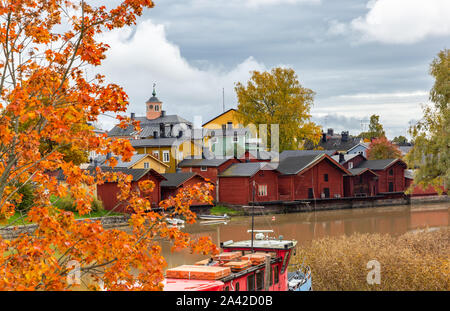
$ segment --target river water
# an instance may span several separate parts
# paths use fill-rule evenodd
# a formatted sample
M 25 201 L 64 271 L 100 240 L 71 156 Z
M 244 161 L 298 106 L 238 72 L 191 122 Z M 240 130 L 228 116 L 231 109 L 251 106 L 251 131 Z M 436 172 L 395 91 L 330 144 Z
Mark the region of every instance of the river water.
M 254 229 L 269 229 L 274 231 L 273 236 L 277 237 L 281 235 L 286 239 L 294 239 L 298 241 L 299 247 L 319 238 L 329 236 L 350 235 L 354 233 L 377 233 L 397 235 L 427 227 L 431 228 L 448 227 L 450 222 L 450 203 L 422 204 L 369 208 L 297 213 L 254 216 Z M 226 223 L 203 225 L 200 220 L 194 224 L 184 226 L 183 231 L 190 233 L 193 237 L 208 236 L 218 245 L 222 242 L 230 240 L 247 240 L 251 237 L 247 230 L 251 229 L 251 216 L 240 217 L 234 217 Z M 184 264 L 192 264 L 207 257 L 197 254 L 192 254 L 187 250 L 176 252 L 171 252 L 170 243 L 162 241 L 163 253 L 169 268 Z

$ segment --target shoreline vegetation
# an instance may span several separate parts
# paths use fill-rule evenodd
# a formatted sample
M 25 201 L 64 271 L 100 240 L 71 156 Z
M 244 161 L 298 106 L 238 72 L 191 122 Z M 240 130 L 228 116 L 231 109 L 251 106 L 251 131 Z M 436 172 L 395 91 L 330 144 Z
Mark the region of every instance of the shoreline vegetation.
M 312 241 L 309 245 L 301 246 L 293 257 L 290 263 L 299 265 L 303 263 L 310 266 L 312 273 L 312 284 L 313 290 L 324 291 L 434 291 L 450 291 L 450 228 L 446 227 L 438 230 L 431 230 L 427 229 L 406 233 L 399 236 L 393 236 L 386 234 L 367 234 L 355 233 L 349 236 L 327 237 Z M 380 264 L 380 284 L 368 284 L 367 279 L 368 273 L 372 270 L 366 266 L 370 260 L 377 260 Z

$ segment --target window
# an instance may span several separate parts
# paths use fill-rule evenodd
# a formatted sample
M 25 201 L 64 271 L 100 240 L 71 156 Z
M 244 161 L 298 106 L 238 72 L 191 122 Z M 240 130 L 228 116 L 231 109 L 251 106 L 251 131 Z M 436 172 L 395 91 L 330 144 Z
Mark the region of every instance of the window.
M 237 143 L 238 142 L 238 138 L 237 135 L 234 135 L 233 140 L 233 142 Z
M 159 105 L 155 105 L 155 111 L 159 111 Z
M 149 109 L 153 109 L 153 105 L 149 105 Z
M 390 176 L 394 175 L 393 170 L 394 169 L 390 169 L 389 171 L 389 175 L 392 175 Z
M 324 174 L 324 181 L 327 182 L 328 182 L 328 174 Z
M 200 170 L 203 171 L 207 171 L 207 167 L 205 166 L 201 166 Z
M 394 187 L 393 182 L 389 182 L 389 186 L 388 184 L 389 188 L 388 192 L 393 192 L 394 191 Z
M 170 162 L 170 156 L 169 151 L 163 151 L 163 162 Z
M 145 162 L 144 165 L 144 169 L 148 169 L 150 167 L 149 162 Z
M 255 276 L 256 275 L 252 274 L 247 277 L 247 291 L 254 291 L 255 289 Z
M 324 192 L 325 198 L 329 198 L 330 197 L 330 193 L 329 188 L 324 188 Z
M 264 289 L 264 274 L 263 270 L 260 270 L 256 272 L 256 290 L 258 290 L 259 291 Z
M 350 169 L 354 168 L 353 167 L 353 162 L 349 162 L 348 167 Z
M 277 284 L 278 284 L 279 280 L 279 275 L 278 270 L 279 272 L 279 268 L 280 267 L 276 266 L 274 268 L 274 285 Z
M 259 185 L 258 188 L 258 196 L 267 196 L 267 185 Z
M 153 151 L 153 153 L 152 153 L 155 158 L 159 159 L 159 151 Z
M 308 198 L 314 198 L 313 188 L 309 188 L 308 191 Z

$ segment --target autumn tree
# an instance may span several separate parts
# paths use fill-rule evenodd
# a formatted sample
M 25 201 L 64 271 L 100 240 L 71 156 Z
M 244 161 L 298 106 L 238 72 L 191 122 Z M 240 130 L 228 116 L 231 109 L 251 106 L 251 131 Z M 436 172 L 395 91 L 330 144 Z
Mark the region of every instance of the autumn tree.
M 450 92 L 450 86 L 449 82 L 450 72 L 450 50 L 446 49 L 439 52 L 437 56 L 431 63 L 429 72 L 435 81 L 429 95 L 429 100 L 435 105 L 428 105 L 423 107 L 424 117 L 410 128 L 409 132 L 412 137 L 413 147 L 406 157 L 406 161 L 411 168 L 416 168 L 414 179 L 414 183 L 424 187 L 433 186 L 437 189 L 444 184 L 447 188 L 450 183 L 450 110 L 449 106 Z
M 237 82 L 235 89 L 238 99 L 238 117 L 244 125 L 254 124 L 258 130 L 260 125 L 267 125 L 267 138 L 268 146 L 272 145 L 271 136 L 271 125 L 276 123 L 279 127 L 279 151 L 299 148 L 303 141 L 308 140 L 316 144 L 319 140 L 321 136 L 321 128 L 310 120 L 311 116 L 310 111 L 313 104 L 314 92 L 308 88 L 302 87 L 294 70 L 286 68 L 274 68 L 269 72 L 263 72 L 253 71 L 252 76 L 246 86 Z
M 379 138 L 375 138 L 370 144 L 368 149 L 366 153 L 369 160 L 391 159 L 396 158 L 401 158 L 402 154 L 398 147 L 392 143 L 384 136 Z
M 164 260 L 157 237 L 173 241 L 173 250 L 190 247 L 192 251 L 204 253 L 218 251 L 209 238 L 194 239 L 176 228 L 169 228 L 163 217 L 173 217 L 173 213 L 186 217 L 188 223 L 195 221 L 195 215 L 189 208 L 194 199 L 211 203 L 212 184 L 202 183 L 185 189 L 175 197 L 160 203 L 160 207 L 166 210 L 166 215 L 153 211 L 145 195 L 154 189 L 154 184 L 148 181 L 140 182 L 138 189 L 131 189 L 131 176 L 121 174 L 113 169 L 89 171 L 80 169 L 68 155 L 72 152 L 94 151 L 104 155 L 111 152 L 121 157 L 123 161 L 129 161 L 134 151 L 127 139 L 112 140 L 105 135 L 96 135 L 89 123 L 96 122 L 102 112 L 116 114 L 121 127 L 129 126 L 131 120 L 122 116 L 128 105 L 127 96 L 119 85 L 106 83 L 103 75 L 89 76 L 87 69 L 93 70 L 102 63 L 109 46 L 100 40 L 102 33 L 134 24 L 145 8 L 154 7 L 151 0 L 126 0 L 109 8 L 83 1 L 43 0 L 0 1 L 0 43 L 2 55 L 0 59 L 0 217 L 6 224 L 2 229 L 14 226 L 9 220 L 24 199 L 23 187 L 32 184 L 33 200 L 26 217 L 38 227 L 33 233 L 23 233 L 18 238 L 9 240 L 0 238 L 0 290 L 61 290 L 73 288 L 67 277 L 70 272 L 69 263 L 78 262 L 82 275 L 91 277 L 90 287 L 98 290 L 100 283 L 110 290 L 125 290 L 137 285 L 136 289 L 153 290 L 162 288 Z M 129 231 L 106 230 L 99 221 L 76 221 L 72 212 L 59 210 L 49 198 L 71 196 L 80 215 L 85 215 L 90 211 L 96 185 L 115 180 L 120 190 L 118 198 L 132 212 Z M 61 185 L 48 171 L 63 171 L 66 183 Z M 118 160 L 111 158 L 110 164 L 113 168 Z M 172 206 L 173 212 L 167 211 Z
M 376 138 L 384 137 L 385 136 L 385 132 L 382 125 L 379 120 L 379 115 L 372 114 L 370 118 L 369 128 L 367 132 L 363 132 L 359 134 L 359 137 L 369 140 Z
M 401 136 L 393 137 L 395 138 L 391 141 L 394 143 L 398 145 L 404 145 L 408 144 L 408 140 L 405 136 L 399 135 Z

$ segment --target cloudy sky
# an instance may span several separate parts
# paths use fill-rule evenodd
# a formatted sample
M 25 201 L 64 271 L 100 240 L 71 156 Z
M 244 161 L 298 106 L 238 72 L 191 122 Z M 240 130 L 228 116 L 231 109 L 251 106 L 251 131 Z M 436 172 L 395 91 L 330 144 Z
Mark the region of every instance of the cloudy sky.
M 129 112 L 145 115 L 145 102 L 151 95 L 153 82 L 157 84 L 157 95 L 168 114 L 176 114 L 195 122 L 205 121 L 222 112 L 222 89 L 224 88 L 226 109 L 238 107 L 233 84 L 247 81 L 252 70 L 268 70 L 277 66 L 291 67 L 295 70 L 302 85 L 313 90 L 316 94 L 312 111 L 314 120 L 325 128 L 334 128 L 336 132 L 347 129 L 353 134 L 359 133 L 371 114 L 378 114 L 389 138 L 405 134 L 410 122 L 421 117 L 421 104 L 428 104 L 428 93 L 434 81 L 428 73 L 429 65 L 438 52 L 450 46 L 450 1 L 446 0 L 213 0 L 155 0 L 155 7 L 145 12 L 136 26 L 107 34 L 104 39 L 111 47 L 107 58 L 99 70 L 108 76 L 108 80 L 123 86 L 130 98 Z M 115 120 L 104 117 L 101 123 L 108 130 Z

